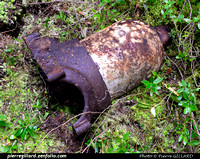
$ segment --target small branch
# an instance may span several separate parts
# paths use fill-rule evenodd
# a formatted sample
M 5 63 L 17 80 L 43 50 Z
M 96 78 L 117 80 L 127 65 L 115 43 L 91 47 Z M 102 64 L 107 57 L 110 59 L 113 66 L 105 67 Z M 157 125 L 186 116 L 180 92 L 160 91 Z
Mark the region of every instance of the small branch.
M 88 19 L 102 10 L 106 4 L 104 4 L 98 11 L 85 18 L 83 18 L 80 20 L 70 25 L 69 25 L 66 27 L 54 33 L 59 33 L 59 32 L 67 29 L 72 26 L 77 24 Z M 42 36 L 37 39 L 51 35 L 55 35 L 53 34 L 49 34 Z
M 152 153 L 151 152 L 156 145 L 157 145 L 159 137 L 160 139 L 162 135 L 162 133 L 166 127 L 169 123 L 168 121 L 167 121 L 164 126 L 158 134 L 157 136 L 158 138 L 155 142 L 154 144 L 148 152 L 148 153 Z
M 192 8 L 189 0 L 188 1 L 190 8 L 190 18 L 191 20 L 192 12 Z
M 192 119 L 194 123 L 194 125 L 197 131 L 197 133 L 199 136 L 200 138 L 200 133 L 198 127 L 195 125 L 194 114 L 195 113 L 191 112 Z
M 185 0 L 182 8 L 178 16 L 179 19 L 180 14 L 181 16 L 182 11 L 185 6 L 187 0 Z
M 71 3 L 74 11 L 75 13 L 75 15 L 78 22 L 79 20 L 79 19 L 75 8 L 73 3 Z M 78 24 L 81 30 L 81 33 L 84 38 L 86 37 L 83 35 L 83 33 L 84 35 L 82 27 L 80 23 L 80 21 Z
M 107 131 L 111 126 L 110 124 L 110 126 L 105 129 L 107 130 L 105 130 L 93 139 L 89 142 L 91 143 L 80 153 L 83 153 L 89 148 L 93 141 L 97 139 Z
M 195 84 L 196 88 L 198 88 L 198 86 L 194 73 L 194 64 L 192 60 L 191 65 L 191 69 L 193 77 Z
M 9 32 L 11 32 L 15 31 L 18 26 L 18 24 L 17 22 L 14 29 L 13 29 L 2 32 L 0 32 L 2 34 Z
M 174 61 L 170 59 L 168 55 L 166 53 L 166 56 L 177 68 L 180 74 L 182 79 L 184 80 L 185 79 L 182 73 L 177 65 Z

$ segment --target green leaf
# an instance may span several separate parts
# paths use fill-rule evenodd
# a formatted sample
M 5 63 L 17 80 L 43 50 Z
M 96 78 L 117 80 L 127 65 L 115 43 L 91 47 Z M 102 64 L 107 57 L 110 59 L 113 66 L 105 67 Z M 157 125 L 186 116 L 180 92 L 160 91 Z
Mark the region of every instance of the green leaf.
M 189 135 L 189 130 L 187 129 L 185 129 L 185 134 L 188 135 Z
M 186 81 L 182 80 L 182 82 L 181 80 L 182 86 L 187 87 L 187 85 Z
M 186 107 L 184 110 L 184 114 L 191 113 L 191 108 L 190 107 Z
M 0 121 L 0 126 L 6 126 L 8 124 L 4 121 Z
M 131 133 L 132 132 L 129 132 L 123 135 L 123 139 L 127 141 L 128 139 L 129 141 L 129 137 Z
M 197 106 L 195 105 L 194 105 L 190 106 L 190 107 L 192 111 L 197 111 Z
M 151 89 L 150 94 L 150 96 L 153 96 L 153 91 Z
M 200 140 L 196 141 L 198 140 L 196 140 L 189 142 L 188 145 L 199 145 L 200 147 Z
M 187 100 L 189 100 L 188 95 L 184 90 L 183 95 L 183 97 Z
M 183 139 L 183 144 L 186 145 L 188 143 L 187 138 L 185 135 Z
M 5 146 L 1 148 L 0 151 L 4 153 L 7 153 L 8 152 L 10 148 L 7 146 Z
M 180 131 L 175 132 L 178 134 L 182 134 L 182 132 Z
M 13 150 L 18 148 L 18 145 L 15 145 L 10 148 Z
M 25 137 L 26 132 L 26 128 L 24 129 L 23 130 L 23 131 L 21 135 L 21 139 L 24 139 Z
M 158 95 L 159 95 L 159 93 L 157 89 L 156 88 L 154 92 Z
M 175 3 L 174 1 L 171 1 L 167 4 L 171 5 Z
M 169 5 L 167 4 L 163 7 L 166 9 L 170 8 L 169 7 Z
M 184 19 L 184 15 L 182 13 L 179 17 L 179 19 Z
M 102 0 L 103 5 L 104 4 L 107 3 L 107 0 Z
M 5 120 L 7 116 L 5 115 L 0 115 L 0 121 L 1 121 Z
M 192 22 L 191 21 L 190 19 L 186 18 L 183 19 L 188 23 Z
M 185 107 L 189 107 L 189 103 L 187 101 L 183 101 L 182 106 Z
M 23 128 L 22 128 L 18 130 L 15 134 L 16 138 L 17 137 L 23 132 Z
M 118 10 L 114 9 L 113 9 L 112 8 L 111 13 L 114 13 Z
M 27 140 L 29 136 L 28 132 L 27 134 L 26 132 L 25 135 L 24 139 Z
M 143 80 L 142 83 L 146 85 L 150 84 L 150 82 L 146 80 Z
M 96 12 L 98 11 L 94 9 L 91 9 L 91 11 L 95 13 Z
M 179 124 L 176 129 L 177 130 L 183 127 L 183 124 Z
M 183 135 L 182 133 L 179 137 L 178 142 L 179 142 L 183 139 Z
M 198 23 L 198 29 L 200 29 L 200 20 Z
M 180 93 L 184 91 L 184 88 L 181 88 L 177 90 L 177 93 Z
M 160 83 L 163 79 L 164 78 L 159 77 L 152 82 L 155 84 L 156 84 Z
M 103 29 L 105 28 L 105 25 L 102 25 L 100 26 L 102 30 Z
M 183 86 L 181 82 L 180 81 L 178 82 L 179 86 Z
M 21 118 L 19 121 L 18 119 L 18 122 L 21 126 L 23 123 L 22 119 Z
M 176 98 L 180 101 L 182 98 L 182 96 L 180 95 Z M 178 91 L 177 92 L 178 94 Z
M 152 71 L 152 74 L 155 76 L 157 76 L 157 73 L 154 71 Z
M 180 54 L 176 56 L 176 59 L 180 59 L 184 56 L 182 55 L 180 55 Z
M 122 142 L 120 137 L 116 137 L 115 140 L 117 143 L 121 143 Z
M 10 140 L 12 140 L 16 139 L 16 136 L 15 135 L 11 135 L 10 138 Z
M 31 137 L 35 138 L 35 133 L 33 129 L 28 128 L 28 130 L 27 130 L 31 136 Z

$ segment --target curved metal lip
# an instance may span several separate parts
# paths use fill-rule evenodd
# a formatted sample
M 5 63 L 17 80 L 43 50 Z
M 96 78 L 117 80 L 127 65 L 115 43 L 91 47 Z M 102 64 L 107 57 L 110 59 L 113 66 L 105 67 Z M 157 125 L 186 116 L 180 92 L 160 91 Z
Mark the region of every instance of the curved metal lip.
M 94 90 L 93 89 L 91 85 L 87 79 L 77 71 L 68 69 L 64 69 L 65 74 L 66 76 L 58 81 L 59 82 L 65 82 L 73 85 L 78 88 L 83 96 L 84 102 L 84 108 L 83 113 L 81 116 L 73 125 L 74 132 L 75 132 L 77 136 L 79 136 L 89 129 L 91 128 L 91 122 L 90 122 L 93 117 L 94 114 L 88 112 L 94 112 L 95 110 L 94 106 L 95 107 L 98 104 L 97 101 Z M 73 77 L 69 77 L 68 75 L 70 74 L 74 76 Z M 83 84 L 84 82 L 84 86 Z M 83 79 L 80 79 L 81 78 Z
M 82 134 L 86 131 L 91 127 L 91 120 L 95 113 L 86 113 L 86 111 L 95 112 L 99 112 L 103 110 L 111 104 L 111 98 L 107 88 L 97 67 L 93 60 L 90 56 L 88 52 L 79 41 L 75 40 L 70 40 L 60 43 L 58 39 L 48 37 L 40 38 L 40 34 L 36 32 L 23 38 L 34 56 L 34 58 L 37 62 L 45 74 L 47 78 L 44 80 L 48 83 L 55 83 L 61 81 L 72 84 L 78 88 L 82 94 L 84 99 L 84 109 L 83 113 L 76 123 L 72 125 L 75 131 L 78 136 Z

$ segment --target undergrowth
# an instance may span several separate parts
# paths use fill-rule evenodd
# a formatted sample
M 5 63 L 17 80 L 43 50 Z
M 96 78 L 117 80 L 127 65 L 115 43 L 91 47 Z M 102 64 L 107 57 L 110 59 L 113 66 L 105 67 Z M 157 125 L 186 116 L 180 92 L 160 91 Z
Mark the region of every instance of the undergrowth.
M 39 128 L 52 115 L 48 107 L 48 94 L 44 84 L 34 63 L 31 59 L 31 54 L 26 47 L 22 39 L 23 36 L 37 30 L 43 35 L 59 38 L 61 42 L 70 39 L 82 39 L 120 20 L 132 18 L 141 20 L 153 26 L 166 24 L 170 27 L 171 44 L 165 48 L 166 52 L 165 58 L 162 66 L 160 72 L 152 72 L 152 77 L 148 80 L 142 81 L 141 85 L 128 94 L 128 95 L 114 101 L 107 111 L 93 124 L 93 127 L 82 142 L 86 143 L 86 147 L 80 147 L 79 152 L 87 152 L 91 146 L 96 153 L 123 153 L 166 152 L 170 153 L 185 152 L 190 152 L 199 153 L 200 140 L 199 97 L 200 74 L 199 57 L 200 57 L 199 50 L 200 43 L 198 34 L 200 33 L 200 3 L 196 0 L 178 0 L 174 1 L 170 0 L 145 0 L 141 1 L 127 0 L 104 0 L 98 1 L 92 0 L 81 3 L 76 2 L 72 3 L 67 2 L 53 3 L 47 0 L 40 2 L 32 0 L 22 1 L 20 4 L 9 0 L 0 2 L 0 23 L 12 23 L 17 20 L 16 14 L 20 15 L 23 20 L 24 24 L 17 38 L 13 38 L 10 42 L 3 42 L 4 37 L 8 36 L 9 31 L 1 35 L 0 56 L 0 113 L 0 135 L 1 139 L 0 148 L 0 152 L 65 152 L 69 145 L 60 140 L 55 140 L 54 136 L 47 134 Z M 54 106 L 57 112 L 61 112 L 72 117 L 68 107 L 63 108 L 58 104 Z M 31 5 L 33 11 L 28 11 Z M 71 125 L 68 131 L 72 131 Z M 40 14 L 34 14 L 35 11 Z

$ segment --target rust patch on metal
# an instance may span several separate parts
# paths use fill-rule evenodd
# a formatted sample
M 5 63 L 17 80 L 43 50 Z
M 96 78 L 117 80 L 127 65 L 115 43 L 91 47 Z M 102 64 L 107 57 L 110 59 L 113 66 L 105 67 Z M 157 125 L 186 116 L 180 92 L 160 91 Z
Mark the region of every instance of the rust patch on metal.
M 147 24 L 139 21 L 130 19 L 130 20 L 121 21 L 114 24 L 85 39 L 81 40 L 81 42 L 85 47 L 88 51 L 95 62 L 99 64 L 100 70 L 99 70 L 106 84 L 111 95 L 112 99 L 118 97 L 134 88 L 143 80 L 149 77 L 152 71 L 157 71 L 159 68 L 163 59 L 163 45 L 161 40 L 157 31 Z

